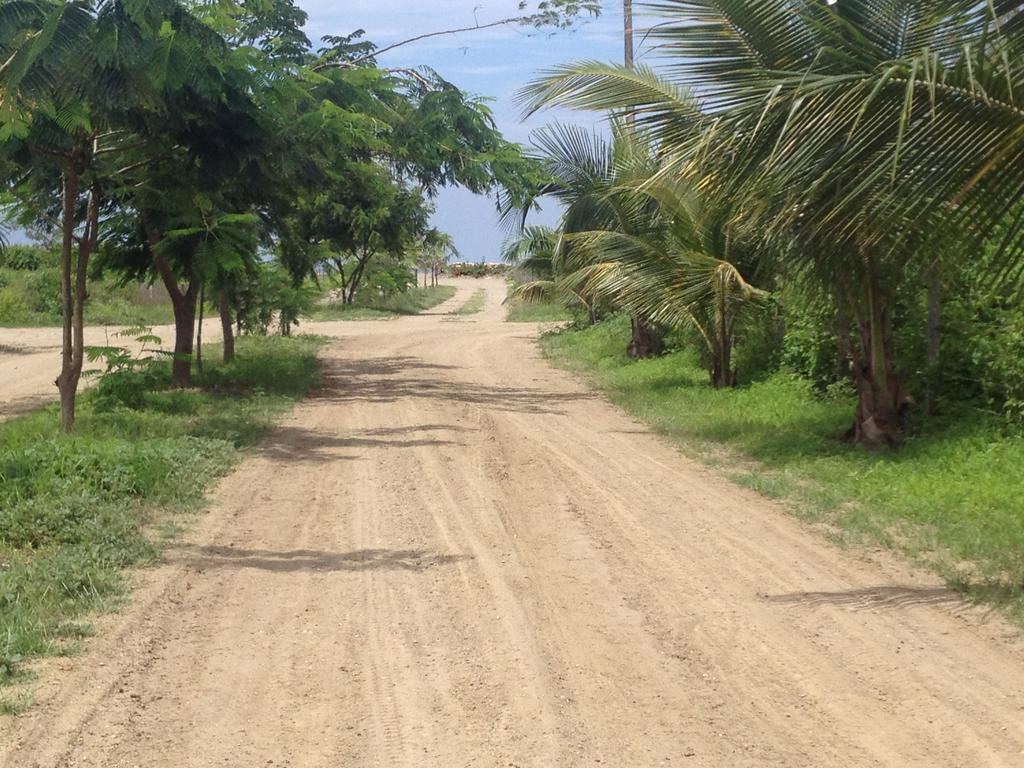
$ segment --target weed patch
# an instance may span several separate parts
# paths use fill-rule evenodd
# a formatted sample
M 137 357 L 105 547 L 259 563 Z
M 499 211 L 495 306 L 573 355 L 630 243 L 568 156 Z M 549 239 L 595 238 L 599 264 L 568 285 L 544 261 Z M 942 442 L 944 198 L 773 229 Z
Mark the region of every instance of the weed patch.
M 452 286 L 436 286 L 427 288 L 413 288 L 401 293 L 396 293 L 386 298 L 379 298 L 372 300 L 364 300 L 357 304 L 347 305 L 336 303 L 318 305 L 311 314 L 311 319 L 319 321 L 346 320 L 385 320 L 404 315 L 415 315 L 432 308 L 455 296 L 456 288 Z
M 486 291 L 483 289 L 478 289 L 463 305 L 456 310 L 455 314 L 464 316 L 474 314 L 481 312 L 484 306 L 486 298 Z
M 562 322 L 574 320 L 574 315 L 561 304 L 556 302 L 527 302 L 517 298 L 510 298 L 507 303 L 507 310 L 506 321 L 511 322 Z

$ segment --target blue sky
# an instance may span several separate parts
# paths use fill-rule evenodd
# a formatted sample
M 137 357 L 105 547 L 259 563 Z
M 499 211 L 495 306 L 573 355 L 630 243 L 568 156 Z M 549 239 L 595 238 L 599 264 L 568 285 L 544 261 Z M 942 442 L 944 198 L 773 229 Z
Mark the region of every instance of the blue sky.
M 552 32 L 505 27 L 429 39 L 383 55 L 379 61 L 382 66 L 429 66 L 468 93 L 489 97 L 499 127 L 508 139 L 527 144 L 532 130 L 554 120 L 590 125 L 598 122 L 594 115 L 546 111 L 524 123 L 514 98 L 517 91 L 546 67 L 579 59 L 622 60 L 622 25 L 621 2 L 610 0 L 602 17 L 582 23 L 575 30 Z M 366 29 L 366 37 L 381 47 L 424 32 L 468 26 L 516 15 L 517 0 L 332 0 L 297 0 L 310 16 L 306 31 L 314 42 L 326 34 L 348 34 L 357 29 Z M 435 226 L 452 234 L 463 257 L 468 261 L 497 260 L 505 235 L 498 226 L 493 200 L 458 189 L 443 190 L 436 202 Z M 535 220 L 553 222 L 557 212 L 549 210 L 537 216 Z

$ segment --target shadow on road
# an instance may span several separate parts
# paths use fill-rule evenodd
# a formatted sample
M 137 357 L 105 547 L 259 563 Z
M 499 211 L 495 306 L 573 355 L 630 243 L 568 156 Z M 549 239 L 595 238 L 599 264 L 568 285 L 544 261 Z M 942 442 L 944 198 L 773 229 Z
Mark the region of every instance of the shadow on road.
M 404 398 L 428 398 L 453 403 L 469 404 L 509 412 L 556 415 L 565 413 L 558 404 L 594 399 L 594 395 L 587 393 L 570 393 L 519 387 L 478 385 L 470 382 L 442 381 L 428 375 L 431 370 L 461 370 L 458 366 L 436 365 L 415 357 L 406 357 L 345 360 L 329 359 L 324 362 L 324 386 L 314 397 L 340 403 L 360 401 L 379 403 L 389 403 Z
M 854 610 L 872 610 L 882 608 L 899 609 L 918 606 L 961 606 L 965 607 L 969 605 L 959 593 L 947 587 L 926 587 L 880 586 L 875 587 L 829 592 L 803 592 L 766 596 L 765 600 L 770 603 L 793 606 L 817 606 L 826 605 L 850 608 Z
M 422 572 L 435 567 L 448 565 L 472 559 L 470 555 L 445 555 L 418 550 L 363 549 L 344 553 L 336 553 L 313 550 L 296 550 L 284 551 L 244 549 L 220 546 L 187 546 L 168 557 L 169 561 L 182 564 L 193 570 L 222 569 L 252 569 L 283 573 L 309 571 L 338 572 L 353 572 L 382 570 Z
M 412 438 L 363 436 L 369 433 L 362 433 L 351 436 L 338 436 L 327 432 L 291 426 L 282 426 L 275 429 L 260 442 L 257 452 L 262 457 L 276 461 L 293 462 L 323 462 L 327 463 L 344 460 L 366 459 L 363 455 L 339 453 L 347 449 L 375 449 L 388 450 L 421 447 L 457 446 L 462 444 L 451 440 L 429 437 Z M 452 427 L 443 427 L 443 429 L 455 429 Z

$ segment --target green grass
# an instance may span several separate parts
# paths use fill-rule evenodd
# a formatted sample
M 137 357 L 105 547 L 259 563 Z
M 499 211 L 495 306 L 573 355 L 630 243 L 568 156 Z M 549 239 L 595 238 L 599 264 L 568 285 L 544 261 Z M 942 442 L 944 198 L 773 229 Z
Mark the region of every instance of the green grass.
M 415 315 L 438 305 L 455 295 L 457 289 L 449 285 L 424 288 L 414 288 L 402 293 L 397 293 L 385 299 L 377 299 L 348 306 L 337 304 L 322 304 L 317 306 L 311 314 L 311 319 L 318 321 L 349 320 L 384 320 L 403 315 Z
M 454 314 L 461 315 L 469 315 L 481 312 L 485 304 L 486 296 L 486 291 L 483 289 L 478 289 L 465 303 L 456 310 Z
M 823 524 L 846 545 L 880 544 L 900 551 L 940 573 L 949 583 L 974 596 L 1006 605 L 1014 616 L 1024 620 L 1024 454 L 1024 436 L 993 417 L 969 410 L 917 424 L 905 446 L 894 452 L 872 452 L 840 443 L 836 437 L 852 423 L 853 395 L 824 398 L 805 382 L 785 372 L 734 390 L 713 390 L 706 374 L 689 352 L 675 352 L 654 360 L 631 363 L 623 353 L 628 337 L 628 320 L 616 318 L 591 328 L 547 334 L 541 342 L 546 353 L 560 364 L 584 372 L 619 405 L 673 439 L 682 448 L 765 495 L 785 499 L 800 516 Z
M 57 433 L 57 413 L 53 407 L 0 424 L 0 686 L 24 680 L 24 662 L 38 656 L 73 653 L 80 639 L 89 635 L 88 615 L 116 607 L 125 594 L 124 568 L 155 559 L 161 542 L 181 527 L 180 513 L 203 506 L 205 493 L 215 479 L 228 471 L 286 408 L 317 384 L 319 338 L 240 338 L 237 359 L 231 365 L 214 364 L 217 348 L 209 347 L 205 372 L 198 376 L 195 391 L 169 391 L 161 386 L 169 379 L 165 363 L 147 370 L 115 375 L 81 397 L 76 433 L 68 437 Z M 22 699 L 7 697 L 0 709 L 11 713 L 19 707 Z
M 59 271 L 53 267 L 31 271 L 0 268 L 0 327 L 41 327 L 61 325 L 60 281 Z M 173 322 L 173 311 L 170 303 L 159 290 L 155 290 L 151 299 L 147 289 L 138 285 L 120 286 L 111 280 L 95 280 L 89 284 L 89 298 L 85 311 L 86 322 L 91 325 L 159 325 Z
M 21 714 L 30 708 L 33 702 L 33 698 L 31 694 L 27 692 L 22 692 L 11 697 L 5 696 L 0 696 L 0 717 L 5 716 L 16 716 Z
M 526 302 L 520 299 L 513 298 L 508 300 L 507 305 L 508 309 L 506 318 L 507 322 L 557 322 L 570 321 L 574 319 L 573 314 L 558 302 Z

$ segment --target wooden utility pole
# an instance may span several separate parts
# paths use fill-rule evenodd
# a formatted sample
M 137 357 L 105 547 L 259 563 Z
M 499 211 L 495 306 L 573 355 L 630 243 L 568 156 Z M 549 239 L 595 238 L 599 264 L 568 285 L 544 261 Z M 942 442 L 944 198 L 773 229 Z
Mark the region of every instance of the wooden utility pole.
M 632 0 L 623 0 L 624 28 L 624 63 L 626 67 L 632 69 L 634 66 L 634 42 Z

